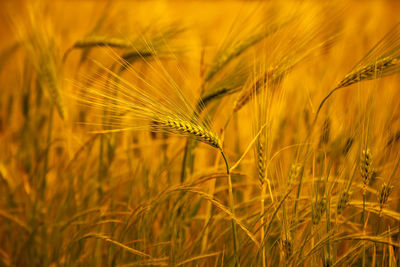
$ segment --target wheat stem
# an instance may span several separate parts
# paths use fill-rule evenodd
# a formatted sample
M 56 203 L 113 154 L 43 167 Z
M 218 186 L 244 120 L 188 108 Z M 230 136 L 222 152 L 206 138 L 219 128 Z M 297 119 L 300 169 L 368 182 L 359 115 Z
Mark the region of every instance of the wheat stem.
M 226 165 L 227 174 L 229 175 L 230 174 L 229 167 L 227 160 L 221 148 L 221 153 Z
M 232 227 L 234 251 L 235 262 L 235 266 L 240 266 L 239 261 L 239 256 L 238 258 L 239 253 L 238 248 L 238 241 L 236 225 L 233 219 L 232 218 L 231 224 L 232 222 Z M 234 200 L 232 184 L 231 174 L 228 173 L 228 180 L 229 194 L 231 210 L 233 216 L 237 216 L 235 214 Z
M 264 201 L 265 197 L 266 185 L 265 183 L 262 184 L 261 195 L 261 212 L 260 210 L 261 219 L 260 224 L 261 222 L 261 238 L 260 243 L 263 244 L 264 240 L 265 229 L 264 228 L 264 217 L 265 205 Z M 265 246 L 263 246 L 262 249 L 262 266 L 265 267 L 266 265 L 266 255 Z

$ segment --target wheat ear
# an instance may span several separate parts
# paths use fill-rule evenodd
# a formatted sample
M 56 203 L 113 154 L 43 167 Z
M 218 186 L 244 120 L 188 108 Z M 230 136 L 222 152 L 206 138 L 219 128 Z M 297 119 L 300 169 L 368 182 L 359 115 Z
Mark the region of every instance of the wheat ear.
M 167 117 L 158 119 L 162 126 L 166 127 L 166 131 L 173 131 L 183 135 L 189 135 L 193 136 L 193 138 L 198 140 L 211 146 L 222 150 L 221 142 L 217 135 L 211 131 L 206 129 L 200 125 L 196 124 L 192 122 L 186 121 L 180 119 L 167 116 Z
M 147 82 L 140 88 L 95 60 L 95 62 L 101 70 L 105 71 L 108 75 L 95 77 L 92 78 L 92 88 L 87 88 L 77 99 L 80 103 L 103 112 L 103 108 L 113 115 L 108 116 L 108 121 L 104 121 L 100 124 L 92 123 L 86 123 L 93 126 L 102 127 L 106 126 L 108 129 L 93 130 L 97 133 L 118 132 L 132 130 L 147 130 L 150 128 L 154 132 L 160 131 L 175 134 L 192 138 L 209 145 L 220 150 L 223 157 L 229 174 L 229 167 L 222 148 L 222 143 L 217 134 L 212 130 L 211 123 L 207 118 L 201 120 L 196 113 L 194 108 L 178 86 L 169 77 L 165 77 L 165 84 L 156 86 Z M 114 54 L 114 56 L 119 63 L 127 65 L 127 71 L 139 80 L 143 81 L 143 79 L 133 68 L 130 64 Z M 153 61 L 161 67 L 161 63 L 156 57 Z M 153 66 L 148 63 L 151 71 Z M 78 82 L 78 87 L 84 88 Z M 114 79 L 107 79 L 111 77 Z
M 325 98 L 321 102 L 317 110 L 314 120 L 314 124 L 323 105 L 334 92 L 340 89 L 362 81 L 371 80 L 395 74 L 400 71 L 400 22 L 380 40 L 354 67 L 338 84 L 335 88 L 331 90 Z

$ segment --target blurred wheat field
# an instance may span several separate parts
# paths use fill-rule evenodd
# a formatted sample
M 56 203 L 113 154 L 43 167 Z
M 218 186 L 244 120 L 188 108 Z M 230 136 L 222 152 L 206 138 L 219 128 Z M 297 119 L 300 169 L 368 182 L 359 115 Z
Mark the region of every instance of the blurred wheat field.
M 400 266 L 400 172 L 398 168 L 400 160 L 400 3 L 393 1 L 358 1 L 324 4 L 317 1 L 285 1 L 279 2 L 241 1 L 2 1 L 0 7 L 0 266 Z

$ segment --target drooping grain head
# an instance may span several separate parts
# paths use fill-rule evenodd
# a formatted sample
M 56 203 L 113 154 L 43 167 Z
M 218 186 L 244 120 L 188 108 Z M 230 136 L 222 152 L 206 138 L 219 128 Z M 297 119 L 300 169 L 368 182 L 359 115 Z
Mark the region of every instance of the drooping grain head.
M 266 154 L 264 142 L 265 141 L 264 138 L 258 137 L 256 143 L 256 147 L 257 165 L 258 177 L 261 184 L 262 185 L 263 185 L 265 181 L 266 169 Z
M 221 141 L 216 133 L 212 131 L 211 123 L 207 117 L 199 118 L 191 102 L 171 77 L 167 74 L 161 78 L 162 84 L 152 84 L 156 81 L 143 82 L 144 78 L 136 71 L 130 63 L 125 61 L 115 54 L 111 54 L 119 63 L 126 63 L 128 67 L 127 74 L 131 74 L 134 78 L 138 79 L 142 82 L 140 87 L 101 63 L 95 62 L 103 72 L 109 74 L 105 76 L 100 74 L 97 79 L 92 78 L 92 88 L 85 88 L 83 93 L 77 100 L 84 105 L 89 106 L 102 114 L 106 110 L 110 118 L 103 119 L 102 125 L 106 124 L 108 129 L 104 130 L 102 129 L 95 131 L 100 133 L 113 132 L 118 132 L 132 130 L 149 130 L 154 133 L 158 132 L 171 133 L 192 138 L 217 148 L 222 151 L 222 146 Z M 157 70 L 153 65 L 151 70 L 157 74 L 154 75 L 162 75 L 167 72 L 158 58 L 153 59 L 161 70 L 161 74 Z M 78 83 L 77 86 L 83 88 L 84 86 Z M 99 125 L 94 123 L 93 126 Z M 114 79 L 107 79 L 111 77 Z
M 387 203 L 390 196 L 394 189 L 394 186 L 389 185 L 385 183 L 383 183 L 380 190 L 378 197 L 378 201 L 380 206 L 380 210 L 379 215 L 382 216 L 381 214 L 382 210 Z
M 295 183 L 301 174 L 302 170 L 302 165 L 300 164 L 292 164 L 289 171 L 288 178 L 288 182 L 287 182 L 289 186 Z
M 350 199 L 350 193 L 348 191 L 344 191 L 340 194 L 337 206 L 337 214 L 341 214 L 347 206 Z
M 342 152 L 342 153 L 345 157 L 349 152 L 354 142 L 354 139 L 352 137 L 348 137 L 343 147 Z
M 326 204 L 327 204 L 325 199 L 321 199 L 321 200 L 315 202 L 312 212 L 312 223 L 315 225 L 319 224 L 320 221 L 325 211 L 327 206 Z
M 371 63 L 356 70 L 346 75 L 341 82 L 337 85 L 336 89 L 343 88 L 362 81 L 366 80 L 370 80 L 378 78 L 386 72 L 400 64 L 400 60 L 398 58 L 390 57 L 386 57 L 376 61 L 375 63 Z
M 281 251 L 283 252 L 283 257 L 287 260 L 292 256 L 293 252 L 293 244 L 292 240 L 289 239 L 291 238 L 284 237 L 284 238 L 280 240 L 279 244 L 280 244 Z
M 331 129 L 331 121 L 329 117 L 328 116 L 325 120 L 321 130 L 321 132 L 319 144 L 322 145 L 327 144 L 329 142 Z
M 85 38 L 76 42 L 74 45 L 75 48 L 82 48 L 96 46 L 108 46 L 120 48 L 130 48 L 133 46 L 133 42 L 127 39 L 123 38 L 112 37 L 100 36 L 89 36 Z
M 222 145 L 220 140 L 216 134 L 200 125 L 196 124 L 192 122 L 182 120 L 178 118 L 173 118 L 169 116 L 165 116 L 167 117 L 162 117 L 158 120 L 160 124 L 164 127 L 166 131 L 171 131 L 180 134 L 188 136 L 210 145 L 221 150 L 222 149 Z

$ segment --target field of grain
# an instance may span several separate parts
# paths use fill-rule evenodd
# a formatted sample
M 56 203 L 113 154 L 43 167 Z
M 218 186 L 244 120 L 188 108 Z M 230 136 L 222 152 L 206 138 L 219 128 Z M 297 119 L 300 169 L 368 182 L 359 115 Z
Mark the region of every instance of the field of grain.
M 400 266 L 400 61 L 400 3 L 396 1 L 356 1 L 325 4 L 313 1 L 0 1 L 0 266 Z

